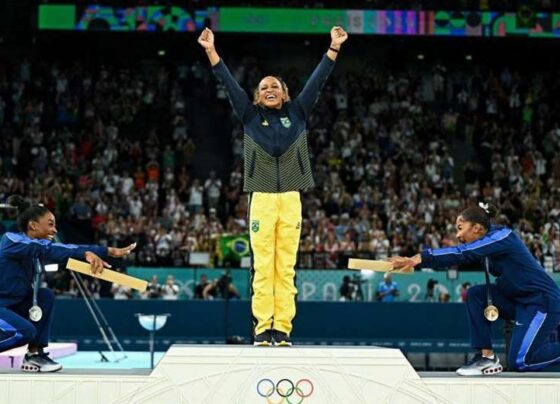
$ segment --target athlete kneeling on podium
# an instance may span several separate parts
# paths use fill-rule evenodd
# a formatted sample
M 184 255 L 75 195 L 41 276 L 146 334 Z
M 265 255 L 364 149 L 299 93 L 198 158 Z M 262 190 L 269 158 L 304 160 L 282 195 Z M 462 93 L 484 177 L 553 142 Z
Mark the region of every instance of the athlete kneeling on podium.
M 560 322 L 560 290 L 554 281 L 545 271 L 532 255 L 521 239 L 510 228 L 490 224 L 495 212 L 494 207 L 487 204 L 479 204 L 479 206 L 467 208 L 456 219 L 457 238 L 462 244 L 452 247 L 426 250 L 411 258 L 395 257 L 391 259 L 395 269 L 417 266 L 433 268 L 443 268 L 460 264 L 487 261 L 489 272 L 496 277 L 496 282 L 490 285 L 489 295 L 486 285 L 476 285 L 468 288 L 466 304 L 471 336 L 471 346 L 479 351 L 472 360 L 457 370 L 457 374 L 465 376 L 489 375 L 501 372 L 502 367 L 492 348 L 491 333 L 491 322 L 486 318 L 495 319 L 484 310 L 491 307 L 496 315 L 505 320 L 515 320 L 510 349 L 508 353 L 508 365 L 512 370 L 521 371 L 537 370 L 560 362 L 560 343 L 550 343 L 549 338 Z M 493 306 L 487 306 L 490 296 Z
M 8 198 L 8 203 L 18 209 L 17 221 L 20 233 L 7 232 L 0 238 L 0 352 L 28 344 L 28 351 L 24 358 L 21 369 L 28 372 L 57 372 L 63 367 L 51 359 L 43 350 L 49 344 L 54 294 L 50 289 L 32 286 L 37 284 L 36 267 L 51 263 L 63 263 L 70 258 L 85 260 L 91 264 L 91 269 L 94 274 L 101 273 L 107 264 L 99 257 L 124 257 L 134 249 L 135 244 L 122 248 L 54 243 L 53 240 L 57 232 L 54 214 L 42 205 L 30 205 L 22 197 L 15 195 Z M 35 317 L 30 311 L 33 305 L 33 311 L 42 313 Z M 33 323 L 27 318 L 34 318 Z M 37 289 L 34 295 L 34 287 Z

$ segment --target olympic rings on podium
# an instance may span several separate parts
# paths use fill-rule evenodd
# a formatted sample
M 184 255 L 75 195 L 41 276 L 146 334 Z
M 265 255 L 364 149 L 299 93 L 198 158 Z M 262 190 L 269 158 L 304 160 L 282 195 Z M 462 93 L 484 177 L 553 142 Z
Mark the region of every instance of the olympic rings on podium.
M 261 397 L 265 398 L 269 404 L 281 404 L 284 400 L 289 404 L 301 404 L 305 398 L 311 396 L 314 391 L 314 384 L 308 379 L 300 379 L 295 383 L 289 379 L 285 378 L 281 379 L 275 384 L 271 379 L 263 378 L 257 384 L 257 392 Z M 281 399 L 276 403 L 273 402 L 269 399 L 276 393 Z M 293 402 L 289 399 L 295 395 L 294 400 L 299 396 L 299 400 Z

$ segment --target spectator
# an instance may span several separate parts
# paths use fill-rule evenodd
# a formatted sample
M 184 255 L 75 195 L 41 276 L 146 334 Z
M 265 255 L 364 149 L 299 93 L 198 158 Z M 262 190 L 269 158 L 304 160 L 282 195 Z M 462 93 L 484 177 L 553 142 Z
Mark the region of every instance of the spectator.
M 354 286 L 351 281 L 351 280 L 350 276 L 346 275 L 343 278 L 342 286 L 341 284 L 339 291 L 340 295 L 340 301 L 349 301 L 353 300 Z
M 175 282 L 173 275 L 168 275 L 166 281 L 166 282 L 163 286 L 161 291 L 161 295 L 164 300 L 177 300 L 179 293 L 179 287 Z
M 113 283 L 111 291 L 112 291 L 113 297 L 116 300 L 125 300 L 130 299 L 133 297 L 133 293 L 131 289 L 128 287 L 119 284 Z
M 189 189 L 189 202 L 188 200 L 189 211 L 192 213 L 197 213 L 201 211 L 203 206 L 203 188 L 201 187 L 198 179 L 194 179 L 192 185 Z
M 380 283 L 377 289 L 376 296 L 376 300 L 382 302 L 394 302 L 399 295 L 400 294 L 396 282 L 392 281 L 391 274 L 387 272 L 384 275 L 384 281 Z
M 446 292 L 441 291 L 439 294 L 438 298 L 438 302 L 443 303 L 451 302 L 450 301 L 450 294 Z
M 147 290 L 144 293 L 147 298 L 152 299 L 157 299 L 161 297 L 162 290 L 162 286 L 158 283 L 158 277 L 157 275 L 153 275 L 150 281 L 147 286 Z
M 435 287 L 438 283 L 438 281 L 434 279 L 430 278 L 427 282 L 426 289 L 425 301 L 430 302 L 435 302 L 436 300 L 435 291 Z
M 466 302 L 467 300 L 467 294 L 469 287 L 470 289 L 471 284 L 470 282 L 466 282 L 461 285 L 460 294 L 461 302 Z
M 205 289 L 209 284 L 209 282 L 206 274 L 201 274 L 199 283 L 195 286 L 194 295 L 194 299 L 207 299 L 205 298 L 203 293 Z M 208 298 L 214 298 L 215 296 L 215 290 L 210 291 L 212 292 L 207 292 Z
M 86 203 L 84 198 L 82 196 L 78 196 L 73 204 L 70 209 L 70 214 L 80 221 L 89 220 L 91 217 L 91 210 L 90 206 Z
M 99 299 L 100 298 L 101 288 L 101 283 L 99 279 L 95 278 L 91 279 L 85 279 L 84 281 L 84 285 L 87 290 L 89 290 L 90 295 L 95 299 Z
M 209 177 L 206 181 L 204 187 L 206 194 L 206 198 L 208 205 L 209 209 L 217 209 L 219 202 L 221 193 L 222 185 L 221 180 L 216 177 L 216 173 L 212 170 Z

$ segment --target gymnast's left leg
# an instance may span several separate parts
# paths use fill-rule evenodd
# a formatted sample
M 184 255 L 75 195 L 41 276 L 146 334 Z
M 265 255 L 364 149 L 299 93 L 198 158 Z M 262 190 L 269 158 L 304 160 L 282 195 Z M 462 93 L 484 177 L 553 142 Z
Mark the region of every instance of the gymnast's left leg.
M 34 326 L 35 332 L 28 342 L 28 351 L 25 356 L 22 365 L 21 370 L 27 372 L 55 372 L 61 370 L 62 366 L 50 358 L 48 353 L 44 352 L 44 348 L 47 347 L 50 339 L 50 333 L 55 296 L 50 289 L 40 288 L 37 294 L 37 303 L 42 311 L 42 316 L 39 321 L 31 323 L 24 319 L 28 317 L 28 312 L 32 305 L 32 293 L 26 299 L 9 308 L 14 312 L 18 314 L 22 317 L 22 321 Z

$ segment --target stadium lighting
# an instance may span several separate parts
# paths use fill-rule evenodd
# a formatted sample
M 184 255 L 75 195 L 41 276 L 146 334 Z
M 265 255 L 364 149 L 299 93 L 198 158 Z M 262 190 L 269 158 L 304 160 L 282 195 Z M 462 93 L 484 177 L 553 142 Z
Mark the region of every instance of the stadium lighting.
M 162 57 L 165 56 L 166 52 L 165 50 L 159 50 L 158 53 L 158 55 Z
M 418 54 L 417 57 L 418 60 L 424 60 L 425 56 L 424 58 L 424 54 Z

